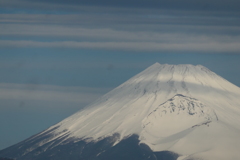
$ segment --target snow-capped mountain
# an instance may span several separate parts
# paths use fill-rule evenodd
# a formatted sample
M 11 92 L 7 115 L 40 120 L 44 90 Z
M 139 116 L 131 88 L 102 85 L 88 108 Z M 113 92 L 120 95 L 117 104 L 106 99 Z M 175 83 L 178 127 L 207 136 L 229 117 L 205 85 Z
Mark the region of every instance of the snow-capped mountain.
M 68 159 L 95 159 L 99 160 L 108 159 L 134 159 L 159 159 L 182 160 L 227 160 L 235 160 L 240 159 L 240 88 L 234 85 L 201 65 L 172 65 L 155 63 L 151 66 L 83 109 L 46 130 L 4 150 L 0 151 L 0 157 L 18 158 L 16 160 Z M 128 154 L 123 149 L 132 145 Z

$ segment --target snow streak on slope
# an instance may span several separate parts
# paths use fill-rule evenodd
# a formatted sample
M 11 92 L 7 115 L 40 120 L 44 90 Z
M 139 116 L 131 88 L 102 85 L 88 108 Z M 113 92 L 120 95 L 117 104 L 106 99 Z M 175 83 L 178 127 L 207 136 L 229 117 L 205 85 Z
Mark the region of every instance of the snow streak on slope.
M 240 148 L 240 116 L 240 88 L 234 85 L 202 66 L 184 65 L 162 65 L 156 63 L 132 78 L 82 110 L 51 127 L 37 136 L 43 135 L 51 130 L 52 136 L 44 141 L 39 142 L 38 146 L 40 146 L 57 139 L 61 138 L 63 142 L 67 139 L 75 139 L 76 142 L 79 139 L 98 140 L 112 135 L 119 132 L 120 137 L 115 144 L 125 137 L 135 134 L 139 135 L 140 141 L 148 145 L 152 150 L 157 151 L 168 150 L 184 155 L 179 159 L 189 159 L 193 157 L 218 159 L 229 159 L 230 154 L 236 159 L 240 159 L 240 155 L 238 151 Z

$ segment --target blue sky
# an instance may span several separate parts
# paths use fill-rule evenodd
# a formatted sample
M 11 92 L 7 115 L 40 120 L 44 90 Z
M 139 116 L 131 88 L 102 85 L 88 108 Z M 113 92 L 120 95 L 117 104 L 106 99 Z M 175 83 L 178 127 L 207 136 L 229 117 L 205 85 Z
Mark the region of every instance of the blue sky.
M 166 1 L 152 0 L 127 0 L 118 1 L 112 0 L 85 0 L 79 1 L 67 0 L 0 0 L 0 124 L 0 149 L 7 147 L 43 130 L 75 112 L 130 78 L 155 62 L 174 64 L 201 64 L 238 86 L 240 85 L 240 2 L 236 0 L 221 1 L 209 0 L 194 1 L 188 0 L 170 0 Z

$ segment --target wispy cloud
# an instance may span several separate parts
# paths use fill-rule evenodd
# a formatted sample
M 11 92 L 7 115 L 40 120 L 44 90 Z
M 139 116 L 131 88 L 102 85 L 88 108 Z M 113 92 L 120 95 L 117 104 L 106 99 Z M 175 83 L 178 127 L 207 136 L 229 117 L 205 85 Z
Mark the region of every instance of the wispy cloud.
M 213 27 L 209 26 L 202 27 L 200 26 L 174 25 L 174 27 L 170 25 L 164 26 L 156 26 L 161 27 L 162 31 L 152 29 L 146 30 L 140 30 L 142 29 L 132 31 L 128 29 L 124 30 L 121 30 L 113 28 L 86 28 L 79 26 L 75 27 L 71 26 L 47 25 L 36 25 L 14 24 L 2 24 L 0 27 L 0 34 L 3 36 L 20 36 L 23 38 L 27 36 L 37 36 L 49 38 L 57 38 L 85 40 L 87 39 L 93 41 L 104 41 L 108 40 L 115 41 L 159 41 L 163 42 L 164 41 L 168 42 L 173 41 L 187 41 L 187 39 L 190 41 L 196 41 L 208 39 L 228 40 L 232 39 L 234 41 L 238 40 L 240 35 L 229 35 L 223 32 L 229 30 L 233 32 L 240 32 L 240 27 L 228 26 L 222 27 L 224 26 L 217 26 Z M 182 31 L 183 28 L 190 30 L 187 32 Z M 221 34 L 215 33 L 223 31 Z M 204 31 L 208 33 L 200 33 Z
M 156 0 L 149 1 L 141 0 L 128 0 L 116 1 L 102 0 L 101 2 L 94 0 L 85 0 L 77 1 L 69 0 L 71 1 L 61 0 L 26 0 L 2 0 L 0 1 L 3 7 L 14 7 L 23 8 L 44 9 L 48 9 L 52 8 L 57 9 L 71 9 L 78 8 L 78 9 L 82 6 L 95 6 L 101 7 L 105 6 L 110 7 L 133 8 L 138 8 L 145 9 L 143 8 L 155 9 L 159 9 L 163 8 L 170 9 L 172 8 L 182 10 L 203 10 L 207 11 L 209 10 L 238 11 L 239 7 L 240 4 L 238 0 L 230 0 L 219 3 L 219 1 L 215 0 L 197 0 L 193 1 L 189 0 L 183 0 L 180 2 L 177 0 L 164 0 L 160 1 Z
M 105 93 L 111 89 L 107 88 L 101 88 L 79 87 L 68 87 L 49 85 L 45 85 L 23 84 L 18 84 L 0 83 L 0 99 L 16 100 L 25 101 L 38 100 L 44 102 L 44 101 L 55 102 L 67 102 L 83 104 L 87 104 L 95 100 Z
M 30 48 L 35 47 L 46 47 L 69 48 L 88 49 L 92 49 L 115 50 L 127 51 L 148 52 L 180 52 L 178 53 L 185 52 L 192 52 L 213 53 L 240 53 L 240 43 L 239 41 L 235 42 L 232 41 L 228 42 L 214 41 L 196 42 L 191 42 L 185 43 L 187 42 L 180 43 L 182 42 L 175 43 L 145 42 L 76 42 L 72 41 L 50 42 L 27 41 L 17 41 L 1 40 L 0 43 L 0 47 L 11 47 L 9 48 L 16 47 L 26 47 Z
M 164 10 L 140 10 L 135 12 L 131 9 L 120 9 L 120 12 L 115 11 L 114 13 L 108 12 L 104 12 L 100 11 L 100 14 L 92 9 L 90 13 L 68 14 L 49 14 L 45 13 L 39 14 L 0 14 L 0 23 L 7 23 L 26 24 L 57 25 L 76 27 L 77 26 L 95 28 L 117 28 L 123 30 L 133 25 L 134 28 L 138 30 L 142 26 L 148 26 L 147 30 L 148 29 L 152 29 L 157 30 L 158 26 L 171 25 L 184 26 L 188 25 L 188 27 L 193 26 L 203 27 L 205 26 L 209 27 L 228 26 L 237 26 L 240 24 L 239 19 L 239 14 L 234 13 L 222 12 L 214 12 L 186 11 Z

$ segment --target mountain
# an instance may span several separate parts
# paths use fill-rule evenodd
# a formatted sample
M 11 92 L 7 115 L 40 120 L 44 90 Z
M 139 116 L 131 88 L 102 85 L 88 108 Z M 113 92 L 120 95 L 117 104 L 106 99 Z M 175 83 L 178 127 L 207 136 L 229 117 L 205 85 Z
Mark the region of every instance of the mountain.
M 123 159 L 128 160 L 225 160 L 235 160 L 240 159 L 240 88 L 232 84 L 208 69 L 200 65 L 195 66 L 191 65 L 172 65 L 155 63 L 151 66 L 111 91 L 83 109 L 46 130 L 10 147 L 0 151 L 0 157 L 16 158 L 18 160 L 112 160 L 119 160 Z

